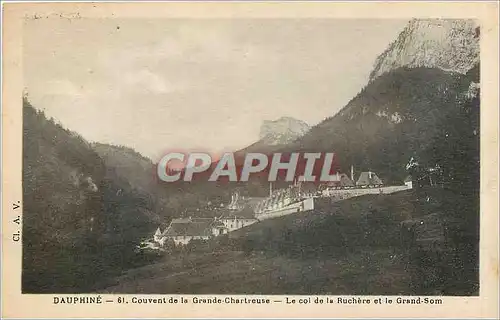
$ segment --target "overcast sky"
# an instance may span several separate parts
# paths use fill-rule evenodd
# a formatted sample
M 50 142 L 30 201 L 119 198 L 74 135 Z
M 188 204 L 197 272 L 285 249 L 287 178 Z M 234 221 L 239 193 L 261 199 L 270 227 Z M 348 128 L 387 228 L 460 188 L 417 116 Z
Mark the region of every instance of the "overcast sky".
M 376 57 L 394 40 L 406 24 L 407 20 L 384 20 L 252 19 L 244 20 L 158 19 L 154 20 L 132 19 L 81 19 L 50 18 L 26 21 L 24 36 L 24 66 L 25 86 L 33 105 L 59 121 L 66 127 L 79 133 L 88 140 L 129 146 L 156 161 L 165 150 L 173 148 L 201 148 L 216 151 L 242 148 L 256 141 L 263 120 L 274 120 L 283 116 L 291 116 L 313 125 L 334 114 L 359 92 L 366 83 Z

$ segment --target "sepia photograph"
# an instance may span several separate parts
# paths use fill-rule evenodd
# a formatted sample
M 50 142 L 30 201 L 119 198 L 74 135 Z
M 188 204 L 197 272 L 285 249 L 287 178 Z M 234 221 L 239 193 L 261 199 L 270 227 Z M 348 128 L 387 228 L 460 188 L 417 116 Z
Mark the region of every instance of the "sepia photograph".
M 362 305 L 378 312 L 393 303 L 394 316 L 406 316 L 413 306 L 417 316 L 436 308 L 436 316 L 446 317 L 456 301 L 455 314 L 491 314 L 498 290 L 490 286 L 498 277 L 498 233 L 491 233 L 498 220 L 498 169 L 498 157 L 491 154 L 498 146 L 498 90 L 493 88 L 498 81 L 498 38 L 498 18 L 486 20 L 486 5 L 473 14 L 429 15 L 410 10 L 410 4 L 400 4 L 401 14 L 388 14 L 380 3 L 351 5 L 301 4 L 200 4 L 187 2 L 183 4 L 71 4 L 9 5 L 3 31 L 4 73 L 2 123 L 2 182 L 3 260 L 9 263 L 1 276 L 16 293 L 8 308 L 26 298 L 55 316 L 80 308 L 82 316 L 103 315 L 96 306 L 116 305 L 121 318 L 133 307 L 145 317 L 171 316 L 218 317 L 232 305 L 233 315 L 258 317 L 289 314 L 296 317 L 315 312 L 332 318 L 331 308 L 344 308 L 341 315 L 364 316 Z M 179 304 L 180 310 L 152 309 L 160 304 Z M 270 305 L 283 308 L 271 314 Z M 370 13 L 376 6 L 381 14 Z

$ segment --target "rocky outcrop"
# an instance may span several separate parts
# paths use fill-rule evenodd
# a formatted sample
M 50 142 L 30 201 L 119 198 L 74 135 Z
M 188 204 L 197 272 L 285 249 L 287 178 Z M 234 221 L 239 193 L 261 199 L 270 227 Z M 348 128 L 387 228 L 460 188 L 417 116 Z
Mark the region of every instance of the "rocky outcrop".
M 418 67 L 437 68 L 447 71 L 451 71 L 464 74 L 477 64 L 480 58 L 479 41 L 479 26 L 475 20 L 429 19 L 416 19 L 411 21 L 398 37 L 376 60 L 374 68 L 370 75 L 370 81 L 389 71 L 402 67 L 414 68 Z

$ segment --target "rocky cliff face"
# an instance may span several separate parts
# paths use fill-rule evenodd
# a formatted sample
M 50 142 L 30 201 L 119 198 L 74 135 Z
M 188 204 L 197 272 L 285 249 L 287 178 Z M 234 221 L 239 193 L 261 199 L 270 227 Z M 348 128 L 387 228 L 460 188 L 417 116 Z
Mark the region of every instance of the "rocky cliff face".
M 364 170 L 373 170 L 387 181 L 401 183 L 405 174 L 404 165 L 409 157 L 428 149 L 439 141 L 445 141 L 449 134 L 445 130 L 465 130 L 464 137 L 471 132 L 478 131 L 478 126 L 474 123 L 476 115 L 470 106 L 477 99 L 479 90 L 479 29 L 474 20 L 447 20 L 433 19 L 431 20 L 412 20 L 393 43 L 377 59 L 368 84 L 340 112 L 315 126 L 303 136 L 280 150 L 336 152 L 342 169 L 345 173 L 351 165 Z M 467 118 L 464 114 L 474 115 Z
M 262 139 L 244 151 L 249 152 L 335 152 L 342 171 L 347 173 L 351 165 L 362 170 L 375 171 L 386 183 L 401 183 L 407 174 L 405 166 L 409 158 L 429 148 L 434 143 L 443 139 L 446 135 L 443 128 L 456 128 L 479 131 L 476 125 L 468 123 L 473 117 L 468 120 L 460 118 L 468 110 L 472 100 L 477 100 L 479 89 L 479 31 L 474 21 L 468 20 L 412 20 L 398 37 L 377 60 L 369 83 L 342 110 L 313 127 L 304 134 L 291 142 L 273 145 L 272 142 L 279 140 L 278 134 L 271 130 L 268 135 L 263 125 Z
M 479 26 L 475 20 L 427 19 L 422 20 L 412 20 L 395 41 L 377 59 L 373 70 L 370 76 L 371 81 L 383 74 L 400 67 L 414 68 L 418 67 L 437 68 L 447 71 L 451 71 L 464 74 L 479 62 Z
M 310 128 L 308 124 L 303 121 L 294 118 L 288 117 L 283 117 L 273 121 L 264 121 L 261 127 L 259 138 L 264 144 L 269 145 L 277 145 L 292 142 L 303 135 L 308 132 Z

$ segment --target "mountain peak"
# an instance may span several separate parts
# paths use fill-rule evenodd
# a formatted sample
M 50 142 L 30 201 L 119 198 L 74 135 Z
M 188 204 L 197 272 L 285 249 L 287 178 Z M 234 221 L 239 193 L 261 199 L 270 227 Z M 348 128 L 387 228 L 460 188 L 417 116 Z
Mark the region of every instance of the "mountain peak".
M 418 67 L 437 68 L 447 71 L 451 71 L 464 74 L 479 62 L 479 27 L 476 21 L 463 19 L 458 20 L 452 19 L 412 19 L 394 42 L 376 59 L 374 69 L 370 75 L 370 82 L 385 73 L 400 67 L 414 68 Z
M 259 139 L 267 145 L 275 145 L 289 143 L 302 136 L 310 129 L 309 125 L 304 121 L 293 118 L 293 117 L 284 116 L 276 120 L 264 120 L 261 126 L 260 132 Z

